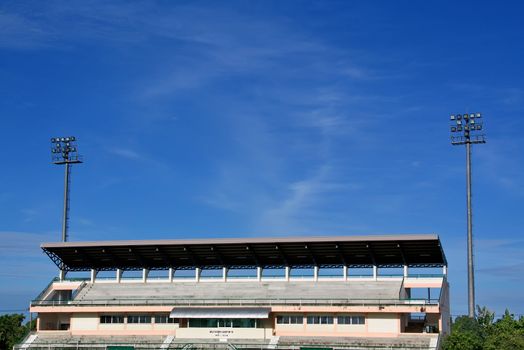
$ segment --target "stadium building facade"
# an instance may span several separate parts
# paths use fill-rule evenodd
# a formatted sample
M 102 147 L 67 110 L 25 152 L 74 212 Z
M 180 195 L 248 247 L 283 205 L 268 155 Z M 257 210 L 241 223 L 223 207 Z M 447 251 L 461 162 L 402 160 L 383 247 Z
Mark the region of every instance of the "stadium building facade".
M 26 338 L 18 349 L 98 348 L 103 349 L 127 348 L 255 348 L 259 349 L 338 348 L 354 349 L 377 348 L 437 349 L 442 337 L 450 331 L 449 289 L 447 278 L 447 263 L 438 235 L 388 235 L 384 236 L 304 237 L 283 238 L 73 242 L 42 244 L 42 249 L 60 269 L 60 276 L 52 281 L 30 305 L 30 312 L 37 314 L 37 330 Z M 81 278 L 73 277 L 78 273 L 90 274 Z

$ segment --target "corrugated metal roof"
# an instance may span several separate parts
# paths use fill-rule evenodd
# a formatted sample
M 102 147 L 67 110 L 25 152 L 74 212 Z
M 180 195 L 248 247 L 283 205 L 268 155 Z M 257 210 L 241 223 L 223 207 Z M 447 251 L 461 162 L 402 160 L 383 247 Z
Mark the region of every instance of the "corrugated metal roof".
M 352 267 L 377 266 L 392 267 L 405 265 L 412 266 L 442 266 L 447 265 L 438 235 L 429 235 L 394 235 L 269 238 L 174 240 L 114 241 L 47 243 L 42 244 L 42 248 L 61 269 L 79 271 L 92 269 L 109 270 L 117 268 L 128 269 L 163 269 L 167 268 L 184 269 L 197 267 L 208 268 L 233 267 L 249 267 L 260 266 L 267 267 L 290 266 L 340 266 L 344 265 Z

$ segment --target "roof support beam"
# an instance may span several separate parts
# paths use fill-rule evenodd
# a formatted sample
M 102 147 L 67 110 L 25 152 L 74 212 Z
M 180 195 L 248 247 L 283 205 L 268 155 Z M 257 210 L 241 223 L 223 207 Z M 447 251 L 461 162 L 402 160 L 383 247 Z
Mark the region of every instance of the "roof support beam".
M 261 264 L 260 260 L 257 255 L 253 248 L 249 245 L 246 245 L 246 250 L 255 263 L 257 267 L 261 267 L 262 268 L 264 267 L 263 264 Z
M 131 254 L 139 263 L 141 268 L 145 268 L 148 267 L 142 256 L 134 249 L 130 248 L 128 250 Z
M 408 264 L 404 250 L 400 242 L 398 244 L 397 242 L 397 247 L 399 250 L 403 263 L 404 266 L 407 266 Z
M 375 254 L 372 247 L 370 243 L 366 243 L 366 247 L 368 251 L 368 253 L 372 262 L 373 267 L 374 266 L 377 266 L 377 262 L 376 259 Z
M 119 268 L 126 265 L 121 261 L 121 259 L 116 256 L 109 248 L 105 247 L 102 249 L 102 253 L 107 255 L 110 259 L 114 261 L 116 266 Z M 143 263 L 141 262 L 140 262 L 141 264 Z
M 83 260 L 87 261 L 91 268 L 96 268 L 96 267 L 98 264 L 82 249 L 75 249 L 74 252 L 80 256 Z
M 335 248 L 339 256 L 343 263 L 343 265 L 347 267 L 348 265 L 347 259 L 346 258 L 341 248 L 339 243 L 336 243 L 335 246 Z
M 228 266 L 225 261 L 223 256 L 220 252 L 218 248 L 215 246 L 211 246 L 211 252 L 212 250 L 215 256 L 218 260 L 223 268 L 227 268 Z
M 43 249 L 46 254 L 53 262 L 61 270 L 67 271 L 68 269 L 66 265 L 63 261 L 58 255 L 53 252 L 46 249 Z
M 305 246 L 304 246 L 307 253 L 313 262 L 313 265 L 318 267 L 318 263 L 316 258 L 314 254 L 311 250 L 309 246 L 306 243 Z
M 162 248 L 157 246 L 155 249 L 155 250 L 161 258 L 166 266 L 171 268 L 176 266 L 176 265 L 171 258 L 169 258 L 163 250 Z
M 286 256 L 279 245 L 276 245 L 275 248 L 277 251 L 277 252 L 283 261 L 285 266 L 289 266 L 289 264 L 288 260 Z
M 191 261 L 193 265 L 194 266 L 198 268 L 202 267 L 201 266 L 201 265 L 196 257 L 189 246 L 184 246 L 183 249 L 186 253 L 188 257 Z

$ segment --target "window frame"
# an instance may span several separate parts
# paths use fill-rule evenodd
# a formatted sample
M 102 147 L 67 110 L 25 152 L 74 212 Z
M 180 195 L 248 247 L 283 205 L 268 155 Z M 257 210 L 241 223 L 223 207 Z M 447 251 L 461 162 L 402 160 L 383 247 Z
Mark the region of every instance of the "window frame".
M 276 319 L 276 323 L 278 324 L 285 325 L 302 325 L 304 321 L 304 316 L 300 315 L 277 315 Z
M 144 315 L 140 314 L 142 315 L 128 315 L 127 318 L 127 323 L 130 324 L 150 324 L 152 323 L 152 319 L 151 315 Z M 148 321 L 148 322 L 145 321 L 149 320 Z
M 340 315 L 338 316 L 337 317 L 337 324 L 344 325 L 365 325 L 365 316 L 361 315 Z M 342 323 L 341 320 L 345 320 Z
M 154 323 L 157 324 L 170 324 L 179 323 L 179 320 L 174 318 L 170 318 L 168 313 L 164 315 L 154 315 Z M 165 322 L 159 322 L 159 319 L 165 319 Z
M 99 323 L 102 324 L 124 324 L 124 316 L 122 315 L 100 315 L 99 318 Z
M 334 317 L 331 315 L 311 315 L 307 316 L 307 324 L 310 325 L 333 325 L 334 323 Z

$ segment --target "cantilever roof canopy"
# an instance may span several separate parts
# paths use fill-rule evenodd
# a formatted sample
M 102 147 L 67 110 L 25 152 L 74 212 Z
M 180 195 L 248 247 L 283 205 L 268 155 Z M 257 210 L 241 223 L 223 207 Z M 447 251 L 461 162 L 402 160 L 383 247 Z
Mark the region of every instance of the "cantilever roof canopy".
M 287 266 L 315 266 L 334 267 L 338 266 L 361 267 L 369 267 L 375 265 L 381 267 L 399 267 L 405 265 L 413 267 L 438 267 L 448 265 L 438 236 L 433 234 L 423 235 L 394 235 L 270 238 L 170 240 L 114 241 L 44 243 L 40 246 L 59 268 L 67 271 L 106 270 L 120 269 L 133 270 L 145 268 L 152 269 L 187 269 L 198 267 L 211 269 L 225 267 L 245 268 L 259 266 L 268 268 Z

